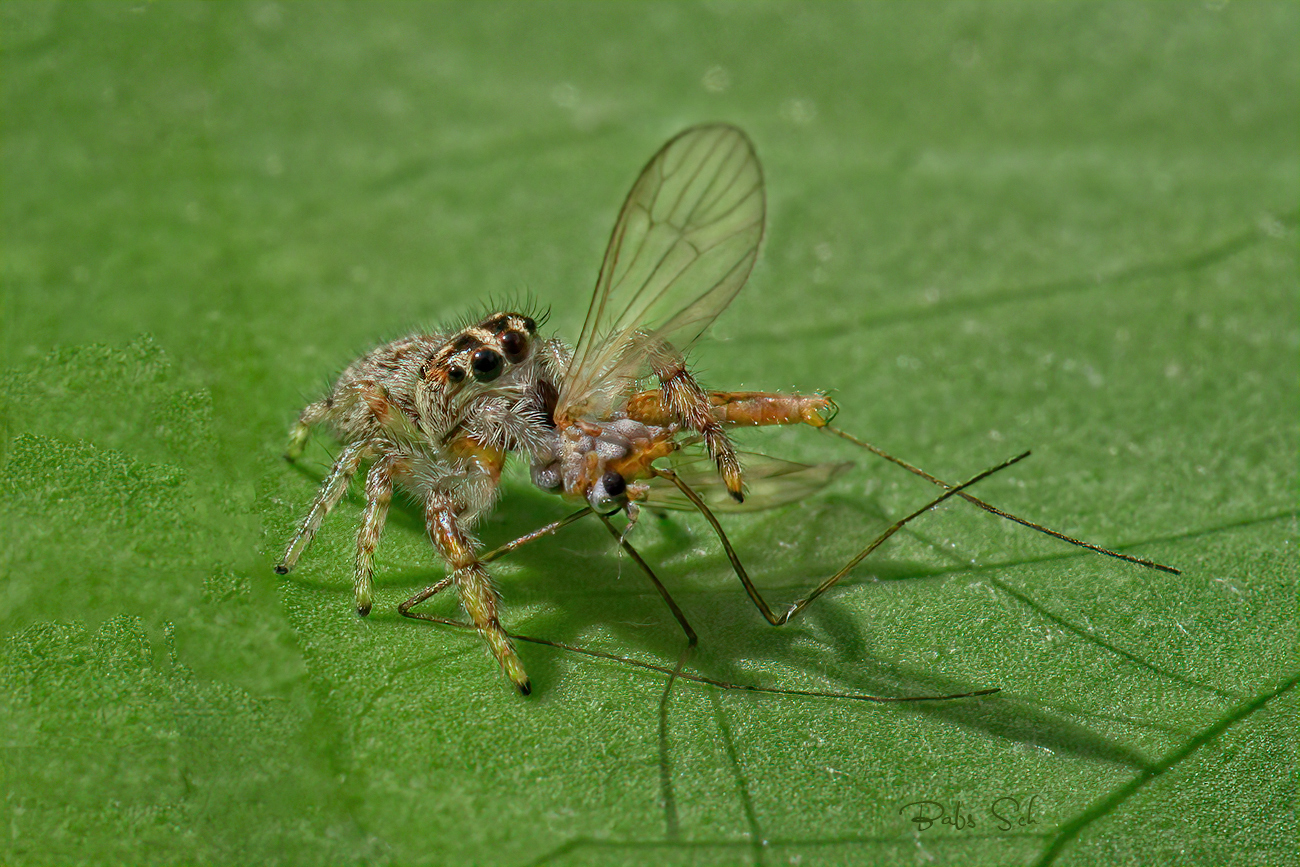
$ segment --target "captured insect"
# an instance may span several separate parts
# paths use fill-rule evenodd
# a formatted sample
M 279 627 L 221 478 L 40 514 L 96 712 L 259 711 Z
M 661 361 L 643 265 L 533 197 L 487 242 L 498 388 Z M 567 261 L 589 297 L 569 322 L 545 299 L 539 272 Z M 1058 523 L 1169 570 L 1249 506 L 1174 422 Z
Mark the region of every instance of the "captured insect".
M 993 507 L 966 489 L 1029 455 L 1027 451 L 955 485 L 946 482 L 830 425 L 837 408 L 828 396 L 705 390 L 690 371 L 684 355 L 742 289 L 756 260 L 765 225 L 765 194 L 761 168 L 750 139 L 733 125 L 713 124 L 690 128 L 668 141 L 642 170 L 618 216 L 577 345 L 539 336 L 539 322 L 524 313 L 501 311 L 454 330 L 409 336 L 380 346 L 348 365 L 328 394 L 301 411 L 286 458 L 299 457 L 313 427 L 325 424 L 343 446 L 275 571 L 290 572 L 364 463 L 364 508 L 357 536 L 354 581 L 356 611 L 364 616 L 372 609 L 373 559 L 396 485 L 422 503 L 428 536 L 449 569 L 448 576 L 408 598 L 397 610 L 404 616 L 461 626 L 466 624 L 411 610 L 447 588 L 455 587 L 467 616 L 514 687 L 527 696 L 531 683 L 500 615 L 500 597 L 486 566 L 492 559 L 594 513 L 655 586 L 688 638 L 675 670 L 612 656 L 624 662 L 722 686 L 736 686 L 680 672 L 697 635 L 671 596 L 627 536 L 643 507 L 696 509 L 712 527 L 747 594 L 766 620 L 776 627 L 789 622 L 909 522 L 952 497 L 1077 546 L 1151 568 L 1178 570 L 1086 543 Z M 764 456 L 738 454 L 729 432 L 740 427 L 801 424 L 831 432 L 930 481 L 940 492 L 889 526 L 850 561 L 795 602 L 773 609 L 752 582 L 706 498 L 710 487 L 724 489 L 734 508 L 765 508 L 803 497 L 826 486 L 847 464 L 803 465 Z M 476 522 L 496 504 L 503 467 L 512 453 L 529 462 L 536 486 L 586 504 L 577 511 L 484 555 L 473 533 Z M 941 696 L 894 698 L 844 696 L 885 701 L 963 697 Z M 621 531 L 609 519 L 621 511 L 629 522 Z

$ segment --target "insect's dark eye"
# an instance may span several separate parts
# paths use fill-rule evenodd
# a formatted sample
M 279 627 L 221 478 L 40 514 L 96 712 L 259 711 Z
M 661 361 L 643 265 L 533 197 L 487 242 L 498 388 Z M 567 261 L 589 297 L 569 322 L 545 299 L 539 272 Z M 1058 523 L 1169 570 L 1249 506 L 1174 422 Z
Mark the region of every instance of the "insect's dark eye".
M 518 363 L 526 357 L 528 350 L 528 339 L 523 333 L 511 330 L 500 337 L 501 345 L 507 359 L 512 363 Z
M 607 496 L 613 499 L 621 498 L 626 492 L 626 482 L 620 474 L 611 470 L 605 473 L 602 477 L 602 485 Z
M 502 371 L 504 364 L 501 354 L 492 349 L 482 348 L 473 353 L 471 360 L 471 365 L 473 369 L 475 379 L 482 382 L 488 382 L 498 377 Z
M 464 380 L 467 372 L 462 368 L 458 366 L 452 366 L 447 370 L 448 379 L 454 383 L 458 383 Z

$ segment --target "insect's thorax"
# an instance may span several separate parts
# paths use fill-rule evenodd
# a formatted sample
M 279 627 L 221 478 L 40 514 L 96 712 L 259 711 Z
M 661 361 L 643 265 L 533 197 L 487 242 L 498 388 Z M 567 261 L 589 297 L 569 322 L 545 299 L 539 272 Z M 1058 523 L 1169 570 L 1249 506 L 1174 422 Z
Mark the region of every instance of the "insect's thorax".
M 620 418 L 610 421 L 575 421 L 555 430 L 553 455 L 534 462 L 532 473 L 534 483 L 544 489 L 561 493 L 572 498 L 585 499 L 594 507 L 603 511 L 613 507 L 625 494 L 635 501 L 642 487 L 638 482 L 651 476 L 651 463 L 677 450 L 677 427 L 650 425 L 628 418 Z

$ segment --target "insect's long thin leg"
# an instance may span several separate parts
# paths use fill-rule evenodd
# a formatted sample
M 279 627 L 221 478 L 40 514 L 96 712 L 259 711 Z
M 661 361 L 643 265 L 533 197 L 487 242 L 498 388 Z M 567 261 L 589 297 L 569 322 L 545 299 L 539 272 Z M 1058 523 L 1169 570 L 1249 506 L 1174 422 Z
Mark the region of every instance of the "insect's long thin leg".
M 923 701 L 938 701 L 990 695 L 1001 691 L 995 688 L 955 694 L 891 697 L 813 690 L 803 690 L 740 684 L 682 671 L 693 644 L 690 640 L 696 633 L 685 623 L 688 639 L 687 649 L 673 668 L 601 651 L 516 633 L 508 633 L 513 640 L 551 647 L 571 653 L 625 664 L 633 667 L 668 675 L 673 678 L 729 690 L 807 697 L 835 698 L 884 703 Z M 449 576 L 415 594 L 398 608 L 402 616 L 466 630 L 475 630 L 475 625 L 466 622 L 410 610 L 414 606 L 426 601 L 452 585 L 454 579 Z M 480 558 L 480 562 L 486 563 L 499 558 L 528 543 L 552 534 L 593 512 L 589 506 L 568 516 L 522 536 L 497 548 Z M 636 552 L 631 551 L 640 566 L 645 568 L 680 624 L 685 622 L 684 616 L 665 588 Z M 622 545 L 625 540 L 618 531 L 606 522 L 607 526 Z
M 666 588 L 637 551 L 632 547 L 623 534 L 609 521 L 607 516 L 596 513 L 623 550 L 633 559 L 647 576 L 661 596 L 686 635 L 689 647 L 694 647 L 698 642 L 698 637 L 681 610 Z
M 947 489 L 944 493 L 908 515 L 894 522 L 843 567 L 822 582 L 802 598 L 793 603 L 780 615 L 776 615 L 750 579 L 734 549 L 714 514 L 694 490 L 670 470 L 655 469 L 656 474 L 668 479 L 689 499 L 711 525 L 721 541 L 730 563 L 751 599 L 769 623 L 775 626 L 783 625 L 796 616 L 817 598 L 833 586 L 906 524 L 968 487 L 1028 457 L 1029 452 L 1024 452 L 976 475 L 965 482 Z
M 670 753 L 668 747 L 668 708 L 675 683 L 681 677 L 688 658 L 698 643 L 698 636 L 671 595 L 646 562 L 627 540 L 625 532 L 621 532 L 614 526 L 606 515 L 596 512 L 599 518 L 624 551 L 630 555 L 653 584 L 685 633 L 687 642 L 679 654 L 676 664 L 670 673 L 660 698 L 658 713 L 659 726 L 658 739 L 660 758 L 660 780 L 662 801 L 668 807 L 671 827 L 676 826 Z
M 1149 560 L 1121 553 L 1077 539 L 1002 510 L 962 490 L 958 496 L 970 503 L 998 516 L 1079 547 L 1114 558 L 1173 574 L 1182 574 L 1178 569 Z M 825 425 L 823 429 L 911 472 L 944 489 L 952 489 L 952 485 L 870 443 L 859 439 L 836 427 Z
M 514 640 L 552 647 L 577 654 L 626 664 L 630 666 L 673 676 L 681 680 L 709 685 L 722 689 L 783 695 L 849 699 L 862 701 L 888 703 L 920 701 L 938 701 L 989 695 L 1000 692 L 1001 688 L 991 688 L 956 694 L 895 697 L 884 697 L 864 694 L 768 687 L 740 684 L 682 671 L 664 666 L 614 654 L 520 634 L 512 633 Z M 439 621 L 450 625 L 472 630 L 471 624 L 448 621 Z
M 326 516 L 344 495 L 352 478 L 368 447 L 362 442 L 353 442 L 342 450 L 319 490 L 316 498 L 287 549 L 280 563 L 274 569 L 279 574 L 287 574 L 295 565 L 303 552 L 311 542 Z
M 455 582 L 454 576 L 448 576 L 412 595 L 412 596 L 398 606 L 399 614 L 406 617 L 426 620 L 471 628 L 475 628 L 472 624 L 468 624 L 458 621 L 434 617 L 421 612 L 414 612 L 410 609 L 440 593 Z
M 530 532 L 487 553 L 478 559 L 483 563 L 489 563 L 529 543 L 546 536 L 551 535 L 593 512 L 592 508 L 587 506 L 561 519 Z
M 806 697 L 845 699 L 882 703 L 893 703 L 949 700 L 990 695 L 1000 692 L 1002 688 L 988 688 L 964 693 L 897 697 L 815 690 L 805 690 L 740 684 L 682 671 L 676 673 L 677 679 L 712 686 L 726 690 Z M 577 646 L 542 638 L 510 632 L 512 640 L 550 647 L 579 655 L 618 663 L 671 676 L 677 669 L 599 650 Z M 475 630 L 472 623 L 412 612 L 405 616 L 469 631 Z M 450 585 L 450 580 L 442 586 Z

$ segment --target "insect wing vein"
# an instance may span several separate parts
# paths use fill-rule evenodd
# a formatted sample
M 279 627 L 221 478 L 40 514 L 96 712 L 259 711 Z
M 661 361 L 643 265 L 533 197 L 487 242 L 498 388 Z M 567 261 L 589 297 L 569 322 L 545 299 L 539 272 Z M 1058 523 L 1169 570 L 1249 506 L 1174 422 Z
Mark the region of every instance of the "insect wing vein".
M 749 139 L 739 130 L 726 124 L 695 127 L 670 140 L 651 160 L 633 186 L 616 222 L 583 328 L 557 403 L 556 418 L 607 417 L 635 381 L 647 374 L 650 353 L 666 345 L 683 352 L 709 326 L 743 286 L 756 259 L 764 228 L 765 202 L 761 169 Z

